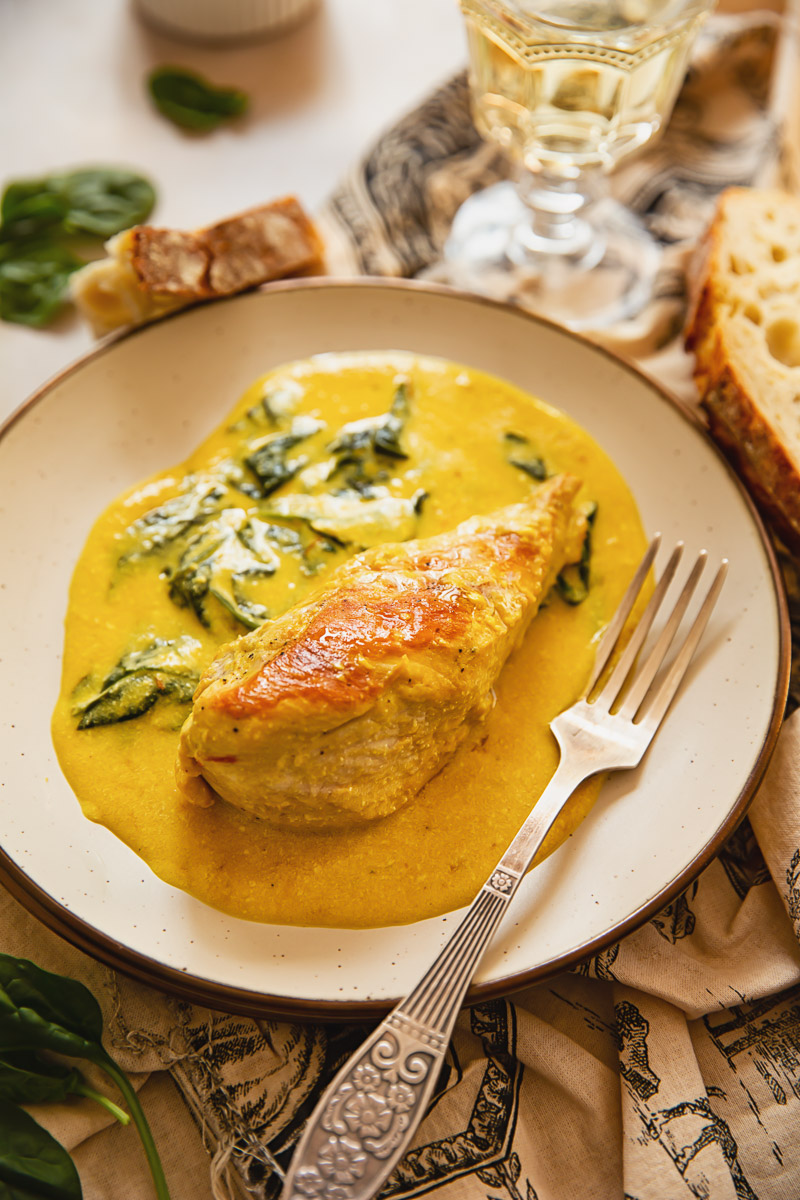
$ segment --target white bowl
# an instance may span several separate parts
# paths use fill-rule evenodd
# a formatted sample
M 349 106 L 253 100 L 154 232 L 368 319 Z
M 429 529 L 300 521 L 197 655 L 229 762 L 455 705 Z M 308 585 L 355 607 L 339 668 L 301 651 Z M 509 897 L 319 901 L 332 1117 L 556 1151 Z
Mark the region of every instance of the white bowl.
M 277 34 L 298 23 L 317 7 L 318 0 L 136 0 L 137 7 L 146 20 L 169 34 L 192 39 L 230 41 L 252 36 L 263 36 Z

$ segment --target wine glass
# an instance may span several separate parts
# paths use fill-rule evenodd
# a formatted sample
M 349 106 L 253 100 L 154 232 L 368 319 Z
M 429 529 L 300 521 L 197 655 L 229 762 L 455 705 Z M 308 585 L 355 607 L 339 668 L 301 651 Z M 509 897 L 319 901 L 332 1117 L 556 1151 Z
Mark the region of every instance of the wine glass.
M 667 122 L 683 79 L 692 40 L 715 0 L 460 0 L 466 26 L 470 57 L 470 90 L 475 121 L 481 136 L 500 145 L 516 164 L 516 181 L 496 184 L 472 196 L 458 209 L 444 252 L 444 275 L 452 285 L 521 304 L 575 329 L 597 329 L 637 314 L 649 300 L 659 259 L 658 246 L 636 218 L 605 194 L 605 175 L 624 157 L 648 143 Z

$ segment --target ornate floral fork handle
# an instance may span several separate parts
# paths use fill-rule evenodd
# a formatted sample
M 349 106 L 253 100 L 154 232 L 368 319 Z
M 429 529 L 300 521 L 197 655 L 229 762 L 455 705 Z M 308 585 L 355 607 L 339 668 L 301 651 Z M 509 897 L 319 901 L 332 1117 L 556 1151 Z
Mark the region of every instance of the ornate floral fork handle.
M 336 1075 L 310 1117 L 286 1178 L 282 1200 L 368 1200 L 376 1194 L 404 1152 L 427 1108 L 457 1016 L 474 972 L 522 879 L 562 808 L 580 782 L 597 772 L 637 766 L 649 745 L 691 660 L 721 588 L 727 564 L 723 561 L 674 660 L 660 681 L 655 679 L 692 596 L 706 558 L 702 551 L 647 660 L 632 669 L 676 569 L 683 547 L 679 543 L 608 681 L 594 701 L 580 700 L 550 723 L 562 753 L 554 776 L 455 931 L 423 978 L 380 1024 Z M 601 643 L 587 694 L 592 691 L 614 650 L 659 547 L 658 536 L 649 547 Z M 621 703 L 613 715 L 609 709 L 622 697 Z

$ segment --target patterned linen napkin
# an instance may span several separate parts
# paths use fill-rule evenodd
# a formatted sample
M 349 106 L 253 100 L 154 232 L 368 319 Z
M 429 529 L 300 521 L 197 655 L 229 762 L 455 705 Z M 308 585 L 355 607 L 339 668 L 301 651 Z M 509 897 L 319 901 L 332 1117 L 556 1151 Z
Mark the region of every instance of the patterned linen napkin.
M 436 1098 L 409 1151 L 381 1193 L 399 1200 L 444 1188 L 447 1200 L 674 1200 L 798 1200 L 800 1185 L 800 712 L 786 721 L 770 771 L 746 819 L 714 862 L 681 896 L 639 930 L 568 973 L 506 999 L 487 1001 L 461 1014 Z M 108 1048 L 139 1084 L 175 1200 L 273 1199 L 304 1120 L 336 1068 L 361 1042 L 366 1027 L 309 1025 L 234 1017 L 183 1003 L 111 972 L 45 930 L 7 894 L 0 895 L 0 948 L 84 981 L 100 999 L 106 1019 Z M 666 248 L 655 301 L 641 319 L 611 333 L 646 369 L 691 399 L 690 373 L 677 336 L 686 309 L 685 263 L 721 186 L 798 178 L 779 115 L 790 111 L 782 86 L 794 79 L 776 53 L 778 25 L 773 14 L 711 21 L 700 45 L 668 132 L 657 147 L 616 175 L 615 194 L 638 211 Z M 465 81 L 459 76 L 386 133 L 340 188 L 321 217 L 336 271 L 410 276 L 434 269 L 453 211 L 469 193 L 506 173 L 503 159 L 479 141 L 469 118 Z M 75 1154 L 87 1200 L 144 1200 L 152 1194 L 140 1150 L 126 1130 L 110 1128 L 102 1112 L 82 1102 L 35 1109 L 36 1116 Z M 346 1169 L 335 1196 L 349 1196 Z

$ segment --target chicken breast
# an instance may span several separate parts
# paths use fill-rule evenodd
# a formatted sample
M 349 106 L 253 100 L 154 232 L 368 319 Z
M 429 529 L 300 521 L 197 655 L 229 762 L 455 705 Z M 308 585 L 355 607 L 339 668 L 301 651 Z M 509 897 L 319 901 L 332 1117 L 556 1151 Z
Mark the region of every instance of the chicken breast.
M 220 650 L 196 689 L 192 712 L 182 728 L 176 774 L 179 787 L 189 800 L 207 806 L 219 795 L 230 804 L 278 825 L 311 830 L 357 825 L 387 815 L 409 801 L 445 763 L 492 707 L 494 682 L 564 566 L 580 558 L 586 519 L 573 505 L 580 481 L 564 475 L 550 478 L 527 501 L 467 521 L 445 535 L 368 549 L 339 567 L 309 599 Z

